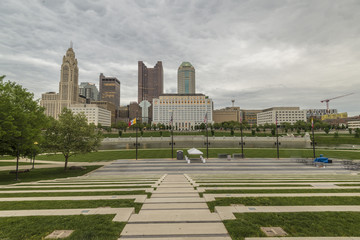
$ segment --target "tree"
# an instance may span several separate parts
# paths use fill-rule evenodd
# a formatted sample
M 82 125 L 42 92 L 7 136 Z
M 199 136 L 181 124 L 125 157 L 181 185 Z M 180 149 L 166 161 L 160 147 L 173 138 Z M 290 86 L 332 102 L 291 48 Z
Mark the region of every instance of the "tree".
M 337 130 L 334 134 L 334 138 L 338 138 L 339 136 L 339 134 Z
M 355 131 L 355 136 L 353 137 L 357 138 L 360 138 L 360 130 L 358 127 Z
M 325 127 L 324 130 L 325 133 L 328 134 L 329 134 L 330 129 L 328 128 L 330 127 Z
M 5 76 L 0 76 L 0 151 L 0 155 L 5 154 L 17 157 L 16 172 L 16 181 L 18 178 L 18 164 L 20 156 L 31 156 L 34 148 L 34 142 L 41 142 L 41 131 L 44 126 L 46 126 L 47 118 L 44 113 L 44 109 L 40 107 L 37 101 L 33 100 L 33 95 L 20 85 L 10 81 L 4 82 Z
M 348 128 L 349 133 L 351 136 L 352 132 L 352 128 Z
M 68 159 L 72 156 L 76 154 L 83 153 L 87 153 L 92 151 L 96 151 L 99 146 L 101 142 L 102 138 L 101 132 L 97 131 L 94 124 L 88 124 L 87 119 L 84 114 L 74 114 L 68 109 L 64 108 L 62 112 L 59 116 L 59 120 L 52 119 L 50 126 L 45 133 L 45 141 L 47 149 L 54 152 L 61 152 L 65 159 L 65 164 L 64 169 L 67 170 Z

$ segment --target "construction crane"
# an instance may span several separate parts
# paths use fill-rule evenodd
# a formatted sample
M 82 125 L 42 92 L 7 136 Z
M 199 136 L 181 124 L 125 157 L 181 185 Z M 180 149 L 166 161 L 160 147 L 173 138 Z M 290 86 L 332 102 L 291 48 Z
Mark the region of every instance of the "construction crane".
M 351 93 L 343 95 L 328 99 L 322 100 L 321 99 L 321 103 L 326 102 L 326 109 L 328 110 L 326 110 L 328 114 L 330 113 L 329 106 L 329 101 L 332 100 L 347 96 L 354 94 L 355 93 Z

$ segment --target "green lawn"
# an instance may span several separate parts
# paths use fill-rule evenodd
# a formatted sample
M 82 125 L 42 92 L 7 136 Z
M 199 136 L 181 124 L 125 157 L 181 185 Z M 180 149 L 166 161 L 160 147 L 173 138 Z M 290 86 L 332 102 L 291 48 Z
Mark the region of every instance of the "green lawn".
M 360 138 L 355 138 L 354 135 L 339 135 L 338 139 L 337 137 L 336 139 L 333 134 L 328 134 L 330 135 L 315 135 L 315 142 L 320 145 L 333 145 L 346 144 L 350 144 L 359 145 L 360 143 Z
M 80 215 L 78 216 L 47 216 L 25 217 L 12 217 L 0 218 L 0 239 L 18 240 L 33 239 L 44 239 L 49 234 L 55 230 L 75 230 L 71 236 L 66 240 L 115 240 L 119 238 L 120 234 L 126 223 L 122 222 L 113 222 L 114 215 Z
M 73 200 L 66 200 L 36 201 L 18 201 L 4 202 L 0 202 L 0 210 L 22 210 L 45 209 L 63 209 L 84 208 L 93 208 L 104 207 L 119 208 L 134 207 L 137 214 L 141 208 L 142 204 L 140 203 L 134 203 L 134 200 L 130 199 L 112 199 L 110 200 L 81 200 L 77 201 Z
M 19 173 L 19 181 L 15 181 L 15 174 L 10 174 L 9 171 L 0 171 L 0 183 L 1 185 L 17 183 L 22 182 L 27 182 L 43 180 L 47 180 L 59 178 L 75 177 L 83 175 L 103 166 L 99 165 L 101 166 L 87 166 L 85 170 L 70 170 L 64 171 L 64 169 L 62 168 L 54 168 L 34 169 L 30 170 L 30 172 L 23 173 Z
M 320 205 L 360 205 L 360 197 L 245 197 L 241 198 L 232 197 L 228 198 L 216 198 L 216 201 L 207 202 L 209 208 L 213 213 L 215 206 L 229 206 L 233 204 L 242 204 L 246 206 L 287 206 Z
M 297 212 L 292 213 L 243 213 L 245 214 L 235 213 L 237 220 L 226 220 L 224 223 L 229 233 L 233 240 L 243 240 L 247 237 L 267 237 L 260 229 L 260 227 L 282 227 L 289 235 L 286 237 L 329 237 L 352 236 L 360 236 L 360 230 L 359 226 L 360 218 L 360 213 L 356 212 L 311 212 L 307 213 Z
M 199 185 L 199 187 L 266 187 L 264 188 L 269 187 L 312 187 L 312 185 L 308 184 L 294 184 L 288 185 L 284 184 L 268 185 L 263 185 L 259 184 L 249 185 L 251 184 L 244 185 L 232 184 L 234 185 L 227 184 L 223 183 L 225 184 L 221 184 L 217 185 L 216 184 L 212 185 Z
M 63 196 L 88 196 L 109 195 L 147 195 L 149 198 L 151 195 L 151 193 L 148 193 L 143 190 L 137 190 L 133 191 L 114 191 L 94 192 L 40 192 L 36 193 L 32 192 L 24 193 L 0 193 L 0 198 L 9 197 L 42 197 Z
M 46 188 L 25 188 L 27 187 L 21 188 L 0 188 L 0 194 L 2 190 L 3 191 L 19 191 L 26 190 L 30 191 L 37 190 L 66 190 L 83 189 L 87 189 L 85 190 L 92 189 L 122 189 L 135 188 L 133 189 L 140 188 L 148 188 L 152 187 L 147 185 L 141 186 L 101 186 L 85 187 L 77 186 L 79 187 L 73 186 L 75 187 L 56 187 L 56 185 L 54 186 L 50 186 Z
M 5 155 L 4 157 L 4 155 L 0 155 L 0 159 L 3 160 L 13 160 L 17 157 Z
M 130 150 L 108 151 L 94 152 L 86 154 L 81 154 L 73 156 L 68 161 L 81 162 L 87 162 L 110 161 L 120 159 L 135 159 L 135 148 Z M 346 150 L 342 151 L 338 150 L 323 150 L 317 150 L 317 156 L 321 153 L 330 158 L 353 159 L 360 159 L 360 151 L 356 151 Z M 165 158 L 171 158 L 171 149 L 138 149 L 138 159 Z M 250 148 L 248 149 L 244 149 L 244 153 L 247 158 L 277 158 L 276 148 L 266 149 L 254 149 Z M 280 158 L 312 158 L 313 154 L 312 149 L 280 149 Z M 236 153 L 240 153 L 241 149 L 217 149 L 209 148 L 209 158 L 217 158 L 219 153 L 231 154 Z M 60 161 L 64 161 L 63 156 L 58 154 L 52 154 L 50 155 L 44 155 L 38 156 L 38 159 L 43 160 Z M 176 154 L 176 150 L 182 150 L 186 153 L 186 149 L 174 149 L 174 157 Z M 206 157 L 206 149 L 199 149 L 204 152 L 204 157 Z
M 240 193 L 238 194 L 245 193 L 295 193 L 347 193 L 360 192 L 360 188 L 358 189 L 239 189 L 219 190 L 205 190 L 204 194 L 205 193 L 214 194 L 227 194 Z

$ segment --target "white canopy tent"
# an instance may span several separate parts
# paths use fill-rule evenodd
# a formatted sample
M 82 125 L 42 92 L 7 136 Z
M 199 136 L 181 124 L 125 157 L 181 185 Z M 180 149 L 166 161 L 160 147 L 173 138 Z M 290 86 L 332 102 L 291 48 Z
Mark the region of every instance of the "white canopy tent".
M 195 148 L 190 148 L 192 149 L 188 149 L 187 151 L 189 155 L 204 155 L 202 154 L 204 153 L 199 150 Z

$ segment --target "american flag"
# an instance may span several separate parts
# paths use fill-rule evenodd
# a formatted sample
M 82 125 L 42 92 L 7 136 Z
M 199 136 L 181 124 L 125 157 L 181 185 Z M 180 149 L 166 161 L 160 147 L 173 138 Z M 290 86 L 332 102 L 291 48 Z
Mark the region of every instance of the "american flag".
M 312 130 L 314 127 L 314 122 L 312 117 L 311 120 Z
M 172 125 L 173 121 L 173 111 L 172 113 L 169 124 L 170 124 L 170 127 Z

